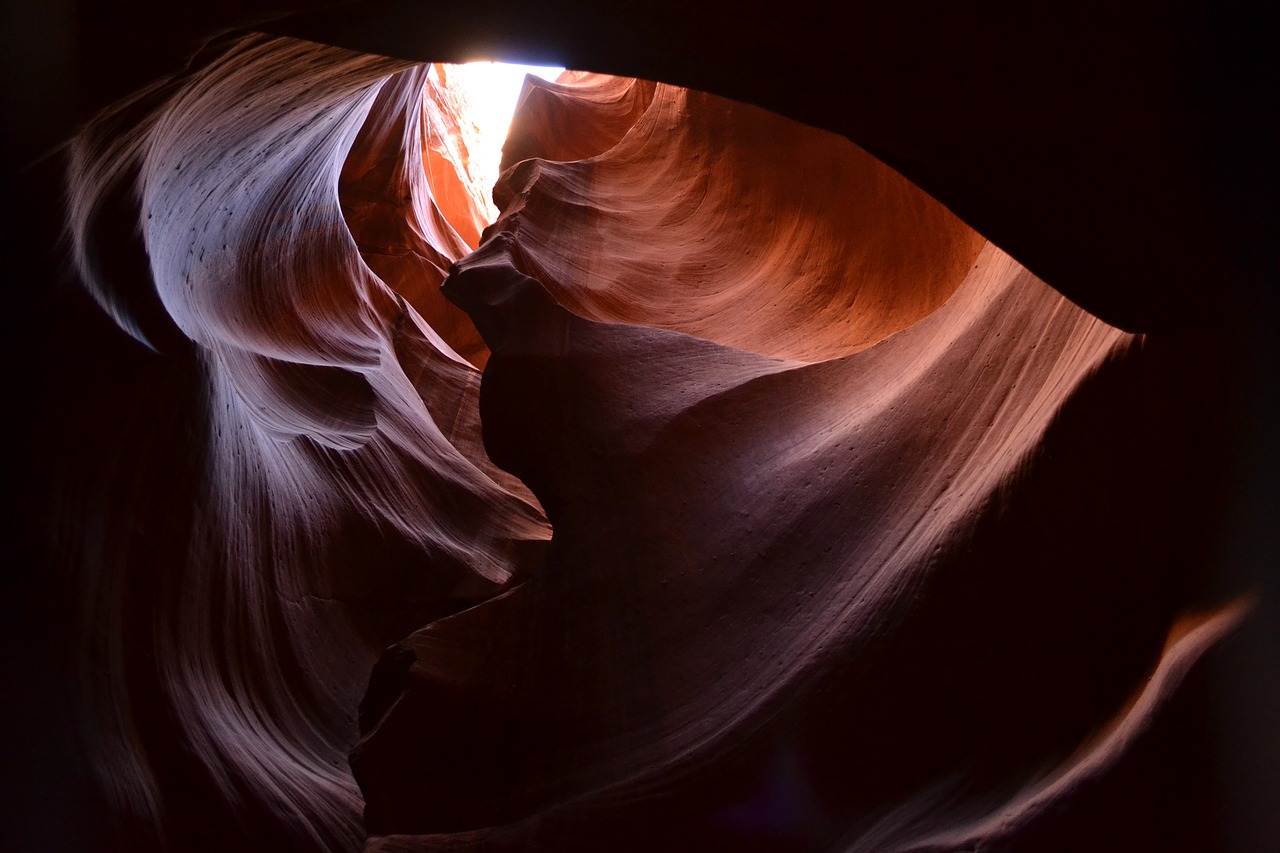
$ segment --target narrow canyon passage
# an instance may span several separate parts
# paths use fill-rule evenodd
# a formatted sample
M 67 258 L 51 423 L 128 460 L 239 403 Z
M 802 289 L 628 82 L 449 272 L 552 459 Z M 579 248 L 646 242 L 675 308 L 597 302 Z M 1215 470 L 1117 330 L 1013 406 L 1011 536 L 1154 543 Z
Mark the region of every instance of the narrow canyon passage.
M 996 851 L 1232 849 L 1214 726 L 1222 683 L 1211 667 L 1260 605 L 1257 588 L 1225 578 L 1219 563 L 1231 474 L 1221 462 L 1239 407 L 1231 343 L 1205 330 L 1114 325 L 1042 279 L 923 190 L 845 137 L 737 100 L 665 82 L 579 71 L 525 82 L 490 203 L 474 187 L 465 101 L 448 67 L 259 32 L 221 36 L 181 70 L 99 113 L 67 146 L 67 244 L 76 281 L 102 314 L 99 375 L 120 378 L 64 405 L 97 419 L 50 475 L 56 564 L 73 582 L 74 698 L 104 818 L 101 849 L 364 851 L 490 850 Z

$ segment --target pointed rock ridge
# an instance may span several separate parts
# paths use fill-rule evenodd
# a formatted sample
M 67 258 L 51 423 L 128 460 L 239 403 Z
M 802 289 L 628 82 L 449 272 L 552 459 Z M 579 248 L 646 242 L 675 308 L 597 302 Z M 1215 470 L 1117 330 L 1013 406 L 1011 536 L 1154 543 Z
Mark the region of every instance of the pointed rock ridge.
M 423 169 L 426 67 L 290 39 L 248 35 L 206 53 L 189 70 L 95 120 L 72 142 L 71 225 L 79 275 L 124 329 L 151 342 L 160 341 L 138 317 L 163 318 L 166 354 L 140 360 L 131 404 L 99 414 L 100 463 L 67 479 L 61 508 L 83 613 L 86 704 L 94 766 L 124 827 L 122 847 L 165 843 L 172 849 L 351 850 L 362 842 L 361 799 L 344 757 L 356 737 L 355 711 L 378 653 L 419 625 L 498 594 L 527 572 L 550 532 L 528 489 L 488 461 L 476 412 L 480 372 L 459 355 L 484 352 L 473 327 L 436 292 L 444 269 L 469 248 L 436 204 Z M 133 225 L 125 241 L 108 240 L 108 207 Z
M 544 564 L 518 588 L 414 632 L 374 675 L 352 764 L 366 798 L 367 850 L 946 850 L 1054 848 L 1058 831 L 1079 849 L 1131 837 L 1160 846 L 1195 823 L 1196 769 L 1170 770 L 1204 686 L 1196 665 L 1241 619 L 1248 605 L 1207 596 L 1203 556 L 1209 522 L 1196 498 L 1214 480 L 1210 465 L 1169 472 L 1168 459 L 1188 459 L 1213 428 L 1213 378 L 1191 364 L 1213 354 L 1126 333 L 1083 311 L 850 145 L 739 104 L 659 84 L 647 109 L 609 149 L 575 161 L 523 160 L 504 173 L 505 210 L 479 250 L 458 263 L 443 288 L 473 319 L 493 351 L 484 375 L 480 414 L 490 455 L 533 489 L 556 527 Z M 558 123 L 573 117 L 569 88 L 549 86 Z M 1178 815 L 1153 827 L 1149 813 Z
M 613 148 L 648 109 L 658 85 L 650 81 L 570 70 L 562 73 L 554 83 L 529 74 L 526 78 L 503 150 L 502 169 L 526 159 L 537 158 L 564 162 L 589 158 Z

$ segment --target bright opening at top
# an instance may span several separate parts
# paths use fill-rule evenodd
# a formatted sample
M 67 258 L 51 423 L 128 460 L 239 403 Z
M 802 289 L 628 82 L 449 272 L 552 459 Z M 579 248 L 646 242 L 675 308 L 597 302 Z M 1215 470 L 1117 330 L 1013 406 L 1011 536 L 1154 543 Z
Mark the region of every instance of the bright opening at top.
M 460 129 L 467 147 L 471 183 L 483 201 L 486 220 L 492 223 L 498 212 L 492 203 L 491 191 L 498 177 L 502 149 L 526 74 L 530 74 L 553 82 L 564 69 L 559 67 L 536 66 L 486 61 L 479 61 L 458 65 L 445 66 L 449 87 L 457 97 L 463 123 Z

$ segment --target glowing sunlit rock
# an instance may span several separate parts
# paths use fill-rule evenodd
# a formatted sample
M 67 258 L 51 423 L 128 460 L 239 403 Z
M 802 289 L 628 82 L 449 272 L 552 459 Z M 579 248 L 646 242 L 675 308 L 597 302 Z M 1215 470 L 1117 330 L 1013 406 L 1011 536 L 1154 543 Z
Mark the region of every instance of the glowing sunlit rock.
M 466 148 L 465 177 L 469 189 L 480 203 L 488 223 L 497 217 L 497 208 L 493 203 L 491 194 L 498 177 L 503 145 L 526 75 L 553 80 L 565 69 L 494 62 L 474 62 L 460 65 L 433 64 L 431 72 L 431 84 L 448 90 L 455 100 L 452 110 L 461 118 L 454 131 L 454 139 Z

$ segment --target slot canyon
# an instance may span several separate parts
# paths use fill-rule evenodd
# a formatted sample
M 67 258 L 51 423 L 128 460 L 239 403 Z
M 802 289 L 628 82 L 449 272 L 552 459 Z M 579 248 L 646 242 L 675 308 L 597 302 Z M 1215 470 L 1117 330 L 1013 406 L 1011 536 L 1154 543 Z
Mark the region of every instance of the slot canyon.
M 643 851 L 985 853 L 1280 850 L 1280 493 L 1276 184 L 1275 13 L 1244 4 L 897 4 L 598 2 L 230 2 L 182 13 L 156 0 L 17 4 L 5 13 L 9 409 L 11 554 L 4 580 L 4 849 L 78 851 Z M 493 186 L 477 180 L 466 108 L 452 65 L 479 58 L 564 66 L 555 81 L 526 77 Z

